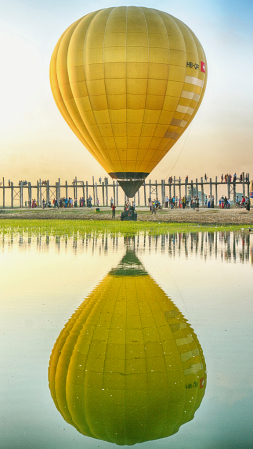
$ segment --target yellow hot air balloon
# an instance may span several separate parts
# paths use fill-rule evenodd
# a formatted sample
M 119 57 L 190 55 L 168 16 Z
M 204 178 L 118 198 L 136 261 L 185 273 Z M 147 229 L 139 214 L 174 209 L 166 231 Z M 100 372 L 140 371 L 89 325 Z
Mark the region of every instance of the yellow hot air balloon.
M 206 384 L 206 368 L 202 349 L 195 334 L 181 313 L 171 300 L 147 273 L 134 253 L 129 251 L 117 268 L 112 270 L 87 298 L 64 327 L 56 342 L 51 355 L 49 367 L 49 386 L 54 403 L 64 419 L 84 435 L 121 445 L 129 445 L 166 437 L 176 433 L 181 425 L 192 419 L 203 398 Z
M 53 52 L 50 68 L 50 79 L 53 96 L 62 115 L 76 135 L 112 178 L 117 179 L 127 195 L 132 197 L 148 175 L 172 147 L 193 119 L 201 103 L 205 91 L 207 76 L 207 67 L 205 53 L 198 39 L 188 26 L 178 19 L 164 12 L 149 8 L 132 6 L 128 7 L 121 6 L 103 9 L 89 14 L 74 22 L 61 36 Z

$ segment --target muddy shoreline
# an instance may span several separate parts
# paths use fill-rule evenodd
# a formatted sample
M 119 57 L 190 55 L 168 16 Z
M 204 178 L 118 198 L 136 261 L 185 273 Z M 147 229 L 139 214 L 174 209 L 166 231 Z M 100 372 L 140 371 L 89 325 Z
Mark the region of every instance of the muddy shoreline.
M 182 210 L 180 209 L 171 210 L 165 209 L 156 213 L 156 215 L 152 215 L 148 208 L 141 207 L 137 207 L 138 221 L 145 222 L 184 223 L 196 223 L 206 225 L 253 225 L 253 208 L 250 212 L 243 209 L 232 209 L 228 210 L 212 209 L 203 208 L 198 211 L 191 209 Z M 89 209 L 85 208 L 81 209 L 32 209 L 5 209 L 0 211 L 0 220 L 10 219 L 41 220 L 112 220 L 111 208 L 107 207 L 102 207 L 98 213 L 94 208 Z M 120 215 L 123 209 L 122 207 L 118 207 L 116 211 L 116 216 L 114 220 L 120 221 Z

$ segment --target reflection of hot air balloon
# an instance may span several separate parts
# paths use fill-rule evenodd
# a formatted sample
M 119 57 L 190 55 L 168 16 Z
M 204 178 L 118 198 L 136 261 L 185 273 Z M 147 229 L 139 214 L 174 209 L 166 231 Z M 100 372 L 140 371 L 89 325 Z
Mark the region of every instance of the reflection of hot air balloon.
M 195 115 L 201 103 L 205 91 L 207 74 L 206 58 L 202 46 L 194 34 L 183 22 L 164 12 L 142 7 L 112 7 L 91 13 L 75 22 L 63 33 L 56 46 L 51 59 L 50 74 L 51 88 L 57 105 L 64 118 L 76 135 L 112 178 L 118 179 L 127 196 L 133 196 L 147 176 L 171 148 L 187 127 Z
M 66 421 L 74 426 L 77 430 L 85 435 L 121 445 L 128 445 L 166 437 L 175 433 L 182 424 L 192 419 L 204 396 L 206 381 L 206 369 L 202 350 L 195 334 L 181 313 L 163 291 L 146 272 L 134 253 L 128 252 L 116 269 L 112 270 L 87 298 L 65 326 L 56 342 L 51 356 L 49 370 L 49 384 L 52 396 L 56 406 Z

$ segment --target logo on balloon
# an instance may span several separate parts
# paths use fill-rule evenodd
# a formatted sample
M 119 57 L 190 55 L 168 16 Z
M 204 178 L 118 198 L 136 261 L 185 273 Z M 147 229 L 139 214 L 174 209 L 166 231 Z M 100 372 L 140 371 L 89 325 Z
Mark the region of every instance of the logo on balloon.
M 187 67 L 198 69 L 199 68 L 199 64 L 191 62 L 187 62 L 186 64 L 186 68 Z
M 201 71 L 205 73 L 205 62 L 201 61 Z

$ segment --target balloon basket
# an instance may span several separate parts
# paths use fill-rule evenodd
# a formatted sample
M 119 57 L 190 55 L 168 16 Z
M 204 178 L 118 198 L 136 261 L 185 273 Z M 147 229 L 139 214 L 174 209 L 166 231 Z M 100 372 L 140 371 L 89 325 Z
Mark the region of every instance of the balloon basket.
M 132 211 L 125 211 L 121 213 L 121 221 L 137 221 L 137 213 Z

